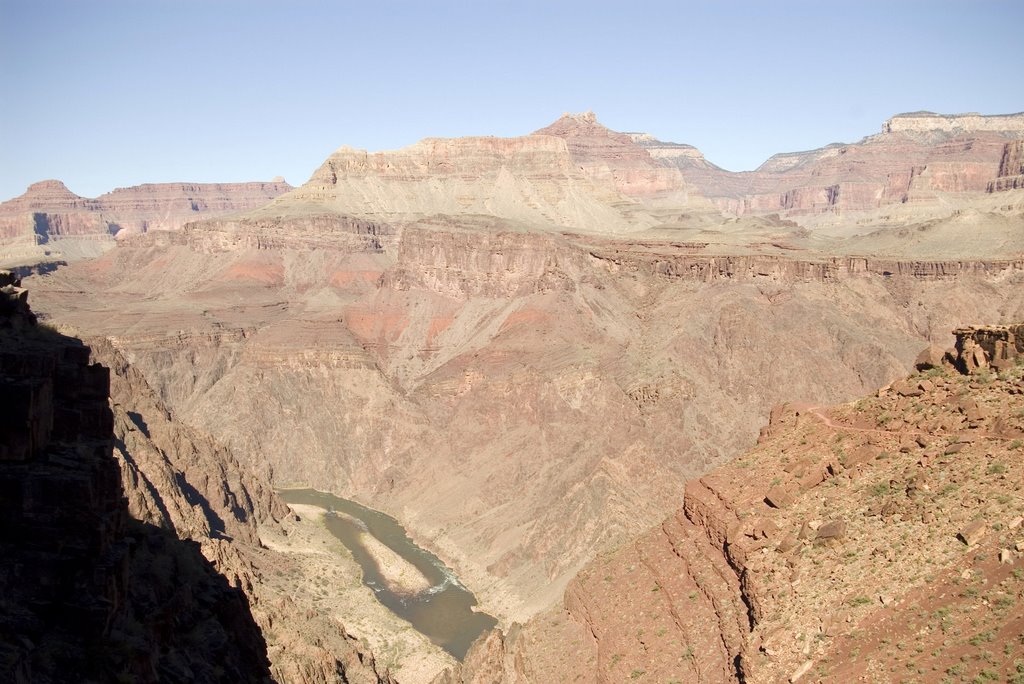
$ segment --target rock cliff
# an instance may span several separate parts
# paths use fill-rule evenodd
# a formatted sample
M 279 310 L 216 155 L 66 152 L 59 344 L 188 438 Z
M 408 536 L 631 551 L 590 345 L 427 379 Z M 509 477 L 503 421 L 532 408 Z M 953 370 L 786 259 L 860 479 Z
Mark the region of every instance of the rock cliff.
M 251 617 L 245 597 L 217 574 L 196 547 L 162 531 L 129 518 L 116 463 L 111 454 L 114 421 L 107 400 L 109 381 L 107 368 L 91 363 L 89 347 L 37 325 L 25 302 L 25 293 L 6 272 L 0 272 L 0 381 L 3 391 L 0 463 L 0 551 L 4 559 L 0 573 L 0 673 L 7 682 L 112 681 L 119 678 L 135 681 L 270 681 L 265 642 Z
M 895 116 L 884 124 L 881 133 L 850 144 L 835 143 L 815 150 L 777 154 L 752 172 L 731 173 L 714 167 L 691 154 L 672 153 L 672 146 L 646 137 L 636 138 L 662 160 L 680 169 L 685 179 L 726 213 L 737 214 L 780 212 L 792 216 L 872 210 L 906 202 L 931 205 L 947 193 L 982 193 L 997 175 L 1004 144 L 1024 136 L 1024 114 L 996 116 L 964 115 L 949 116 L 921 113 Z
M 311 597 L 288 591 L 274 573 L 289 560 L 263 547 L 259 533 L 278 528 L 292 515 L 270 488 L 268 469 L 253 473 L 242 467 L 230 452 L 206 436 L 177 422 L 141 375 L 108 340 L 98 340 L 92 348 L 36 324 L 16 281 L 0 272 L 4 285 L 0 326 L 4 422 L 0 477 L 4 506 L 0 539 L 5 559 L 0 606 L 0 670 L 17 682 L 71 681 L 82 677 L 107 680 L 118 677 L 139 681 L 185 681 L 392 682 L 340 623 L 311 611 Z
M 1024 188 L 1024 141 L 1020 140 L 1006 143 L 1004 147 L 997 178 L 988 185 L 987 192 L 996 192 Z
M 123 237 L 152 230 L 176 230 L 200 216 L 216 216 L 254 209 L 292 188 L 285 182 L 255 183 L 189 184 L 182 183 L 146 184 L 129 188 L 120 188 L 94 199 L 84 198 L 74 194 L 56 179 L 32 184 L 23 195 L 0 204 L 0 259 L 11 261 L 43 256 L 45 250 L 58 251 L 54 243 L 63 239 L 83 239 L 101 242 L 84 252 L 90 257 L 114 236 Z M 63 247 L 74 258 L 81 249 L 68 240 Z
M 1024 135 L 1024 113 L 1001 115 L 983 115 L 976 113 L 945 115 L 928 112 L 915 112 L 895 115 L 884 123 L 882 127 L 883 133 L 905 132 L 932 132 L 953 133 L 985 131 L 1008 132 Z

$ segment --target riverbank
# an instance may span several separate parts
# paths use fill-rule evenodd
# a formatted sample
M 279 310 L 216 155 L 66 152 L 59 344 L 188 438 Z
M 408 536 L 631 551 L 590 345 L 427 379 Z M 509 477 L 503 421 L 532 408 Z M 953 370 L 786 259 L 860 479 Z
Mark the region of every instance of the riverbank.
M 395 678 L 403 684 L 427 684 L 439 673 L 455 663 L 455 659 L 379 602 L 372 591 L 362 583 L 362 571 L 346 547 L 327 530 L 324 523 L 326 509 L 317 506 L 301 504 L 288 504 L 300 519 L 284 521 L 284 534 L 271 530 L 261 529 L 261 541 L 266 547 L 288 555 L 294 562 L 295 570 L 289 571 L 283 579 L 288 585 L 288 592 L 296 601 L 319 613 L 326 614 L 344 624 L 348 632 L 368 645 L 380 664 L 387 666 Z
M 323 518 L 323 526 L 350 550 L 352 557 L 362 569 L 362 579 L 381 603 L 455 657 L 461 659 L 476 638 L 496 625 L 496 618 L 478 608 L 476 598 L 438 557 L 414 542 L 398 520 L 384 513 L 332 494 L 311 489 L 278 490 L 285 502 L 324 507 L 334 513 Z

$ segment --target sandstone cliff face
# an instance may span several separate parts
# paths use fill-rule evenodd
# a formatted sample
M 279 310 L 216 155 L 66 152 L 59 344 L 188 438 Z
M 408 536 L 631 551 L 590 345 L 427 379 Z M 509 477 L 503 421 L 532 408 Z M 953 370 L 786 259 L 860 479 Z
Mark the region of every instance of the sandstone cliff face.
M 636 541 L 584 568 L 566 591 L 563 606 L 503 634 L 493 634 L 475 644 L 462 667 L 437 682 L 535 682 L 563 680 L 614 682 L 640 678 L 660 681 L 745 682 L 886 680 L 910 670 L 926 678 L 948 672 L 990 680 L 1013 676 L 1021 655 L 1024 627 L 1014 609 L 1024 595 L 1024 578 L 1011 571 L 1021 558 L 1023 502 L 1019 490 L 1024 367 L 1014 363 L 981 383 L 921 360 L 928 372 L 891 384 L 873 397 L 833 409 L 783 404 L 775 409 L 757 447 L 731 463 L 687 484 L 681 510 Z M 990 330 L 972 330 L 970 339 L 984 339 Z M 989 650 L 989 641 L 1008 646 Z
M 1024 188 L 1024 141 L 1019 140 L 1006 143 L 1003 150 L 1003 154 L 1000 162 L 998 176 L 995 180 L 989 183 L 988 192 L 994 192 Z

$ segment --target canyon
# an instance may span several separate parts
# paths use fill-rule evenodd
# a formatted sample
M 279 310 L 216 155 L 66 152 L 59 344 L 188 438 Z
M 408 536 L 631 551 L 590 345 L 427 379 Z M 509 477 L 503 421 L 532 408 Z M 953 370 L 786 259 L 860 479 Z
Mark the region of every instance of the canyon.
M 1017 373 L 975 388 L 948 369 L 922 393 L 936 409 L 925 418 L 894 388 L 852 408 L 845 403 L 903 378 L 924 346 L 952 347 L 955 328 L 1024 320 L 1024 192 L 1018 183 L 1024 115 L 951 117 L 922 113 L 894 117 L 863 141 L 773 157 L 753 172 L 724 172 L 690 146 L 607 129 L 588 113 L 566 116 L 528 136 L 429 139 L 393 153 L 338 149 L 300 188 L 260 185 L 235 198 L 224 188 L 198 221 L 176 209 L 163 224 L 148 212 L 179 203 L 180 187 L 123 203 L 123 219 L 88 223 L 88 202 L 47 181 L 27 196 L 48 196 L 51 210 L 22 199 L 0 205 L 0 216 L 71 216 L 52 235 L 109 235 L 113 222 L 125 229 L 105 247 L 25 279 L 44 321 L 83 338 L 109 369 L 125 491 L 132 516 L 188 539 L 245 593 L 265 639 L 272 676 L 288 681 L 326 681 L 332 671 L 365 672 L 368 681 L 497 682 L 579 680 L 781 681 L 810 663 L 821 678 L 862 670 L 841 651 L 856 626 L 864 654 L 884 652 L 880 639 L 901 601 L 933 612 L 923 576 L 951 582 L 967 561 L 954 535 L 980 508 L 948 510 L 951 492 L 912 509 L 892 490 L 893 512 L 866 514 L 876 480 L 918 481 L 916 469 L 964 488 L 995 486 L 1000 521 L 1021 508 L 1018 479 L 981 476 L 989 460 L 1011 467 L 1010 437 L 969 441 L 939 468 L 954 435 L 1017 431 Z M 449 564 L 499 624 L 458 665 L 355 599 L 319 614 L 313 589 L 286 600 L 297 584 L 271 569 L 302 576 L 332 559 L 295 550 L 317 527 L 288 510 L 272 490 L 284 486 L 327 490 L 397 517 L 415 540 Z M 897 532 L 928 539 L 943 564 L 894 563 L 896 542 L 861 551 L 861 540 L 894 532 L 878 526 L 898 513 Z M 1017 593 L 1007 564 L 984 565 L 1013 539 L 1008 525 L 987 535 L 977 576 Z M 963 390 L 988 412 L 978 428 L 935 427 L 960 411 L 942 403 Z M 879 463 L 832 464 L 834 442 L 846 453 L 888 453 Z M 941 432 L 943 446 L 904 444 L 906 431 Z M 31 270 L 39 254 L 22 251 L 1 263 Z M 403 638 L 386 671 L 370 655 Z M 839 519 L 846 525 L 839 543 L 815 536 Z M 763 503 L 776 475 L 787 505 Z M 810 623 L 833 608 L 846 615 L 841 625 Z M 365 647 L 345 630 L 365 630 Z M 827 581 L 791 581 L 827 572 Z M 310 620 L 288 619 L 303 608 Z

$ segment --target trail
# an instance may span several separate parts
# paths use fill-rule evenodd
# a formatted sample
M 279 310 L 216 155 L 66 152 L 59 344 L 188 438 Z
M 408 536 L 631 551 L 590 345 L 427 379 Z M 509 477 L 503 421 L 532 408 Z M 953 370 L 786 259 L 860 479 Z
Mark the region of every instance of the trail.
M 826 412 L 826 407 L 807 405 L 793 405 L 797 410 L 804 413 L 809 412 L 827 427 L 837 430 L 874 434 L 898 435 L 924 435 L 934 437 L 959 437 L 966 431 L 930 431 L 915 429 L 888 430 L 880 428 L 866 428 L 853 426 L 835 422 Z M 1014 438 L 992 434 L 988 432 L 975 431 L 969 433 L 983 439 L 990 439 L 1004 441 L 1008 441 Z

